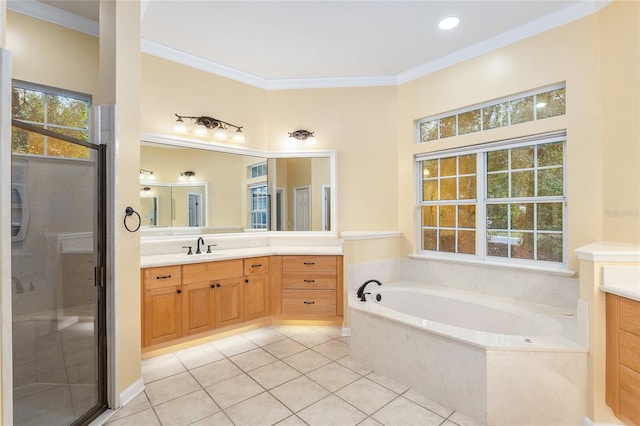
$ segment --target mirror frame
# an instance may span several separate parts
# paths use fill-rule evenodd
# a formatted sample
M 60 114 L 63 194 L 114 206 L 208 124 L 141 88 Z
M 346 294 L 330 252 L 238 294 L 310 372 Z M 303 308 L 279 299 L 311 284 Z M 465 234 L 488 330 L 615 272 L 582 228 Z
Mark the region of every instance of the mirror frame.
M 329 158 L 331 183 L 330 202 L 331 231 L 268 231 L 260 230 L 237 233 L 225 233 L 219 235 L 248 235 L 253 233 L 268 234 L 283 236 L 289 235 L 293 236 L 316 235 L 338 236 L 337 197 L 337 150 L 283 151 L 267 151 L 228 145 L 216 142 L 147 133 L 142 132 L 139 140 L 144 143 L 153 143 L 186 148 L 191 148 L 226 153 L 260 157 L 267 159 L 290 158 Z M 168 227 L 164 227 L 163 230 L 172 229 L 177 230 L 174 236 L 180 236 L 189 235 L 189 232 L 179 233 L 183 230 L 188 231 L 200 228 Z M 148 239 L 155 238 L 152 231 L 147 235 L 141 234 L 141 238 Z M 275 197 L 272 197 L 272 203 L 275 203 Z M 161 238 L 167 238 L 166 234 Z

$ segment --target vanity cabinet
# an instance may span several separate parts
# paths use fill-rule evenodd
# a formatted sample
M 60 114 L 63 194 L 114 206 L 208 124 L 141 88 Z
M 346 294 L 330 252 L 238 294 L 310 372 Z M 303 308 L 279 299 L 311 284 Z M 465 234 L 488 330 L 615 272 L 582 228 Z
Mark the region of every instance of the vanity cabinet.
M 208 331 L 218 327 L 226 326 L 242 321 L 242 311 L 241 286 L 243 270 L 242 259 L 234 260 L 188 264 L 182 266 L 183 306 L 183 335 L 187 336 Z
M 143 346 L 149 346 L 174 340 L 182 336 L 182 309 L 181 266 L 169 266 L 144 269 L 142 275 L 142 299 L 143 303 L 142 316 L 142 328 Z
M 269 256 L 244 259 L 244 275 L 243 296 L 244 320 L 250 320 L 270 316 L 270 305 L 269 301 L 270 297 L 269 284 Z
M 607 293 L 606 298 L 606 402 L 613 410 L 615 415 L 622 420 L 631 424 L 640 425 L 640 302 Z
M 342 256 L 282 256 L 281 305 L 281 315 L 286 318 L 307 319 L 333 319 L 337 316 L 343 315 L 342 278 Z

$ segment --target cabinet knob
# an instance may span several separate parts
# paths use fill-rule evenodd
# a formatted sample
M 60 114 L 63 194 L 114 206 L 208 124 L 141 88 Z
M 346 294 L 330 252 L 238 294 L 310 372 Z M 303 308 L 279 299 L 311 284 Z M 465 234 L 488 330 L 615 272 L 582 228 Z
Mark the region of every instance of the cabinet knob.
M 221 284 L 220 283 L 216 283 L 216 287 L 219 287 L 217 288 L 221 287 Z
M 308 305 L 312 305 L 315 304 L 315 301 L 304 301 L 303 303 Z
M 257 268 L 262 267 L 262 264 L 252 264 L 251 267 L 253 268 Z
M 210 288 L 213 288 L 211 289 L 215 288 L 215 284 L 213 283 L 211 283 L 210 286 Z
M 314 262 L 305 262 L 302 264 L 307 265 L 313 265 L 316 263 Z
M 169 279 L 173 276 L 171 275 L 166 275 L 164 276 L 156 276 L 156 279 L 159 280 Z
M 245 279 L 244 281 L 245 283 L 249 283 L 249 279 Z
M 307 283 L 313 283 L 316 281 L 313 279 L 305 279 L 304 282 Z
M 181 294 L 182 292 L 182 290 L 181 289 L 177 289 L 177 294 Z

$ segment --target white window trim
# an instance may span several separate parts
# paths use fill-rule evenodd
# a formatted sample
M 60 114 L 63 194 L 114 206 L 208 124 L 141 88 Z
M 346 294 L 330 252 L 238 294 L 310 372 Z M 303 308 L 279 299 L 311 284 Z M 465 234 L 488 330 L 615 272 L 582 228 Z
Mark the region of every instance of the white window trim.
M 516 267 L 520 269 L 542 271 L 563 271 L 562 274 L 573 275 L 573 271 L 568 271 L 568 231 L 567 220 L 568 214 L 567 163 L 567 144 L 566 131 L 553 132 L 511 139 L 484 144 L 418 154 L 414 156 L 416 167 L 416 199 L 416 239 L 419 243 L 418 253 L 411 256 L 418 259 L 435 259 L 447 261 L 509 267 Z M 544 197 L 544 201 L 560 201 L 564 202 L 563 215 L 563 262 L 557 262 L 489 256 L 486 253 L 486 205 L 494 201 L 501 201 L 513 203 L 524 200 L 531 202 L 540 202 L 537 197 L 498 199 L 488 200 L 486 196 L 486 162 L 484 153 L 504 149 L 512 149 L 524 146 L 537 145 L 564 141 L 563 167 L 564 196 Z M 476 202 L 476 255 L 422 250 L 422 220 L 421 216 L 422 198 L 422 170 L 419 166 L 421 161 L 454 156 L 477 154 L 476 162 L 476 193 L 480 196 L 475 199 L 454 201 L 465 201 Z M 445 201 L 436 205 L 448 204 Z
M 268 193 L 265 193 L 265 197 L 267 200 L 267 206 L 264 210 L 267 214 L 264 228 L 258 228 L 254 227 L 253 214 L 258 212 L 262 212 L 262 210 L 253 210 L 253 203 L 252 190 L 259 187 L 264 187 L 268 190 L 266 181 L 265 182 L 257 183 L 248 185 L 247 190 L 248 188 L 249 207 L 248 211 L 249 215 L 248 223 L 249 227 L 248 229 L 261 231 L 264 230 L 268 230 L 269 226 L 268 207 Z

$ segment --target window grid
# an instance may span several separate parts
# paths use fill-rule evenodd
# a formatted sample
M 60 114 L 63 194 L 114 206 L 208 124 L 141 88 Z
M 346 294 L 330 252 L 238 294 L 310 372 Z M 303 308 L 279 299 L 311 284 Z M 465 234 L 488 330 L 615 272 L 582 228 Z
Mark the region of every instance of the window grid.
M 267 193 L 267 183 L 252 185 L 249 187 L 250 205 L 250 229 L 267 229 L 267 202 L 268 198 Z
M 484 151 L 475 149 L 477 156 L 475 175 L 470 174 L 456 175 L 456 199 L 442 199 L 441 173 L 440 164 L 453 156 L 444 154 L 437 157 L 423 157 L 418 159 L 420 167 L 422 184 L 420 202 L 421 251 L 426 252 L 436 251 L 449 256 L 460 256 L 459 231 L 472 230 L 460 226 L 460 206 L 475 205 L 475 230 L 476 249 L 474 253 L 477 258 L 522 262 L 549 262 L 564 264 L 566 257 L 566 213 L 565 138 L 541 138 L 536 142 L 524 145 L 518 143 L 511 146 L 502 145 L 500 149 L 489 148 Z M 514 172 L 529 172 L 533 177 L 533 193 L 528 196 L 513 196 L 513 183 L 512 174 Z M 508 187 L 506 197 L 489 197 L 490 185 L 488 179 L 491 174 L 508 173 Z M 542 194 L 540 184 L 540 173 L 549 170 L 557 170 L 561 172 L 555 175 L 561 190 L 556 194 Z M 460 177 L 483 176 L 476 183 L 476 199 L 460 199 Z M 489 154 L 498 151 L 506 151 L 508 160 L 506 168 L 489 172 L 488 158 Z M 514 150 L 523 149 L 532 149 L 531 155 L 533 164 L 526 166 L 514 164 Z M 502 226 L 493 228 L 491 222 L 491 206 L 504 206 L 506 217 Z M 454 252 L 450 250 L 444 251 L 441 242 L 440 231 L 453 231 L 455 235 Z M 446 226 L 442 223 L 441 207 L 455 206 L 455 219 L 454 226 Z M 430 199 L 425 198 L 424 182 L 438 180 L 438 194 Z M 497 257 L 490 246 L 492 234 L 500 238 L 506 252 Z M 438 173 L 434 176 L 425 176 L 426 162 L 438 164 Z M 521 208 L 533 210 L 521 212 L 525 225 L 514 224 L 514 211 Z M 518 250 L 528 256 L 517 255 L 514 243 L 522 243 L 527 237 L 529 246 Z M 426 223 L 426 208 L 432 209 L 431 216 L 436 215 L 436 223 Z M 542 146 L 553 159 L 545 159 L 546 164 L 541 164 L 540 157 Z M 456 158 L 456 173 L 460 173 L 460 158 L 469 155 L 462 150 Z M 427 236 L 435 239 L 427 242 Z M 545 216 L 539 216 L 544 209 Z M 540 247 L 543 242 L 547 246 Z
M 49 130 L 58 131 L 63 134 L 76 133 L 71 135 L 82 140 L 89 140 L 89 111 L 91 104 L 90 96 L 49 87 L 14 80 L 12 89 L 15 97 L 21 90 L 25 96 L 28 91 L 42 96 L 42 121 L 31 120 L 22 116 L 19 110 L 20 105 L 14 105 L 13 116 L 26 123 L 42 127 Z M 12 151 L 17 154 L 21 154 L 52 157 L 61 157 L 81 159 L 87 159 L 89 154 L 88 149 L 84 147 L 66 148 L 66 143 L 62 141 L 62 145 L 56 148 L 51 142 L 49 136 L 42 136 L 42 153 L 34 153 L 27 142 L 26 149 L 19 149 L 16 141 L 20 139 L 20 134 L 27 135 L 27 131 L 15 129 L 12 136 Z M 60 98 L 62 103 L 77 102 L 86 106 L 82 109 L 86 115 L 86 125 L 81 127 L 62 124 L 51 123 L 49 115 L 50 104 L 53 98 Z
M 565 96 L 565 85 L 561 84 L 548 87 L 540 90 L 512 96 L 503 98 L 494 103 L 482 104 L 471 107 L 464 108 L 452 113 L 429 117 L 418 121 L 417 126 L 417 142 L 421 143 L 433 141 L 449 137 L 458 136 L 462 134 L 481 132 L 487 130 L 500 127 L 504 127 L 525 122 L 537 120 L 565 114 L 565 108 L 564 104 Z M 485 130 L 484 121 L 485 110 L 499 108 L 506 103 L 506 123 L 487 128 Z M 531 98 L 532 102 L 532 115 L 531 119 L 525 119 L 514 124 L 514 118 L 512 113 L 514 103 Z M 466 113 L 479 110 L 479 129 L 461 133 L 459 119 L 460 115 Z M 538 107 L 539 98 L 544 95 L 550 95 L 554 93 L 560 94 L 556 104 L 547 106 L 552 113 L 545 117 L 539 117 L 538 110 L 546 106 Z M 441 131 L 442 127 L 442 120 L 455 118 L 456 124 L 454 134 L 443 136 Z M 425 137 L 424 134 L 430 125 L 435 131 L 435 137 Z

